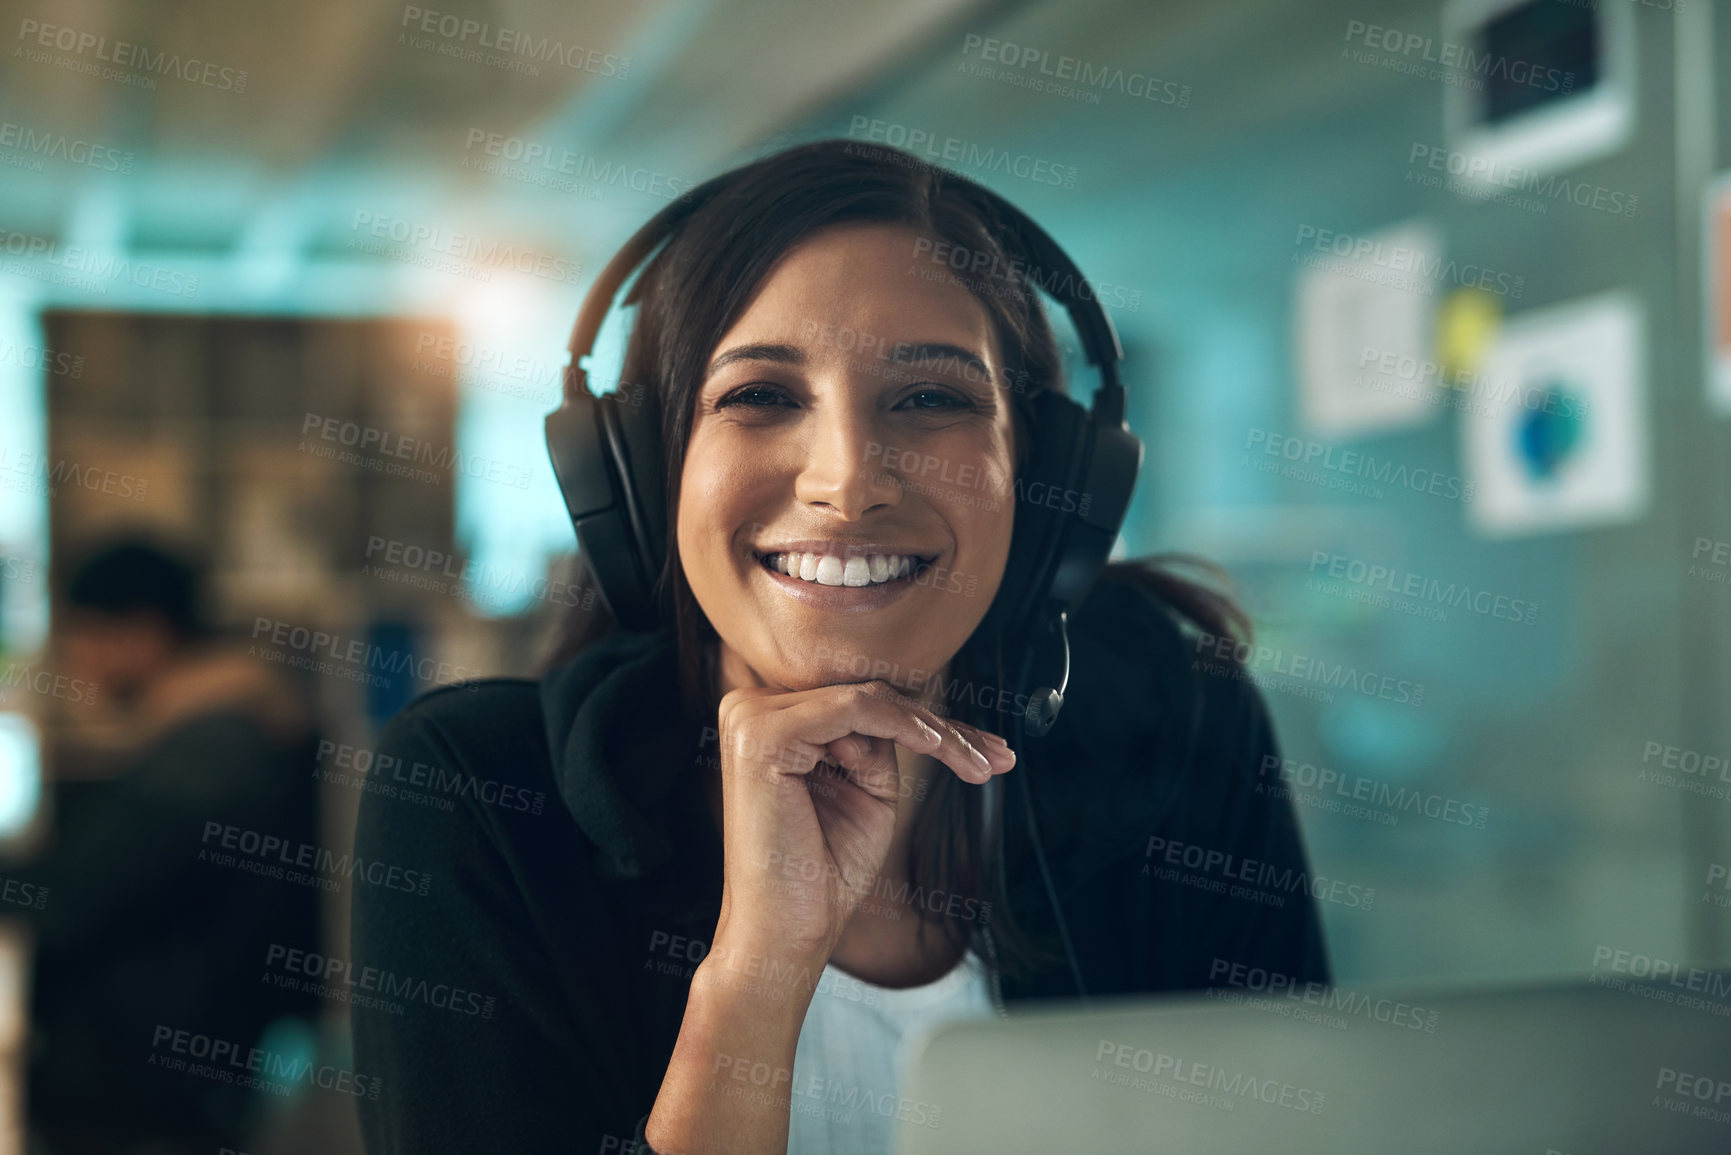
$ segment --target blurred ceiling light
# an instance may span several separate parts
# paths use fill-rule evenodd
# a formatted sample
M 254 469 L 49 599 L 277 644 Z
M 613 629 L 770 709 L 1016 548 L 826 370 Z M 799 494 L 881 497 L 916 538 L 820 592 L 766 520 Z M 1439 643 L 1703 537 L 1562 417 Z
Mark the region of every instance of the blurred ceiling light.
M 568 307 L 574 318 L 576 303 L 567 304 L 564 294 L 547 287 L 531 286 L 518 277 L 503 274 L 489 282 L 470 285 L 462 290 L 455 303 L 455 319 L 465 338 L 479 341 L 545 344 L 551 341 L 563 343 L 557 320 Z

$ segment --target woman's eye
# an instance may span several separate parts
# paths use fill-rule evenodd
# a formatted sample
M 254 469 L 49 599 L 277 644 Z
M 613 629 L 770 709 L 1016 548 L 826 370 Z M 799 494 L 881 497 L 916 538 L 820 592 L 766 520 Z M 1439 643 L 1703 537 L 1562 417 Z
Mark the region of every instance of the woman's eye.
M 908 397 L 904 403 L 915 409 L 926 410 L 953 408 L 972 408 L 972 403 L 949 390 L 935 389 L 922 389 Z
M 728 394 L 715 404 L 717 410 L 737 403 L 756 408 L 765 408 L 782 403 L 783 396 L 780 390 L 763 386 L 748 386 Z

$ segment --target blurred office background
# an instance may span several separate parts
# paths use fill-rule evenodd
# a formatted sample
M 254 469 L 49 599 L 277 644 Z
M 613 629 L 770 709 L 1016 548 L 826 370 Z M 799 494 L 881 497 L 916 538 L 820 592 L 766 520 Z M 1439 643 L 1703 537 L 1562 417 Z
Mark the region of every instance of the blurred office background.
M 64 690 L 53 586 L 75 553 L 116 533 L 148 531 L 210 558 L 209 615 L 303 690 L 330 742 L 365 752 L 382 720 L 417 691 L 470 674 L 529 672 L 568 604 L 572 538 L 545 457 L 540 418 L 556 404 L 564 340 L 585 288 L 621 241 L 671 197 L 727 167 L 790 143 L 834 135 L 901 145 L 989 184 L 1041 220 L 1098 283 L 1126 349 L 1131 423 L 1149 447 L 1124 546 L 1130 553 L 1189 550 L 1225 565 L 1259 624 L 1253 671 L 1265 681 L 1315 869 L 1374 893 L 1374 904 L 1322 903 L 1340 982 L 1489 983 L 1592 975 L 1609 948 L 1693 966 L 1731 961 L 1731 911 L 1712 894 L 1710 869 L 1731 856 L 1731 519 L 1731 316 L 1718 283 L 1731 261 L 1718 177 L 1731 167 L 1731 6 L 1711 1 L 1223 3 L 674 0 L 654 5 L 536 0 L 191 4 L 6 1 L 0 103 L 0 658 L 0 825 L 19 861 L 54 836 L 48 782 L 74 777 L 103 712 Z M 291 1104 L 258 1150 L 355 1149 L 352 1121 L 319 1103 Z M 15 1074 L 24 1052 L 28 949 L 16 935 L 1 974 L 0 1023 Z M 359 790 L 321 781 L 319 845 L 347 846 Z M 403 659 L 400 675 L 369 686 L 331 654 L 354 641 Z M 345 956 L 346 892 L 325 895 L 323 951 Z M 343 1006 L 328 1001 L 319 1025 L 322 1054 L 346 1047 Z M 1305 660 L 1391 690 L 1359 693 L 1305 676 Z M 1529 404 L 1484 396 L 1513 379 Z M 9 1135 L 23 1126 L 13 1077 Z

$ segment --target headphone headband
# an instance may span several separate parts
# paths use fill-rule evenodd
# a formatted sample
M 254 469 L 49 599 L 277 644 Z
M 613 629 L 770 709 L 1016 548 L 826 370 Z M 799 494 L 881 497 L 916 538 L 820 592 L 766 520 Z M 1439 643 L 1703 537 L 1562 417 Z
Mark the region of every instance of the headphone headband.
M 1124 355 L 1116 329 L 1082 271 L 1044 228 L 999 194 L 971 180 L 945 170 L 939 179 L 966 191 L 998 213 L 1016 235 L 1021 252 L 1031 259 L 1024 277 L 1066 307 L 1088 360 L 1102 376 L 1090 409 L 1096 423 L 1123 423 L 1124 391 L 1117 369 Z M 567 346 L 571 356 L 565 377 L 565 397 L 569 400 L 575 389 L 587 387 L 587 375 L 580 362 L 589 355 L 618 292 L 634 271 L 700 207 L 720 192 L 730 172 L 689 191 L 640 227 L 609 260 L 584 298 Z
M 712 181 L 687 192 L 653 216 L 630 237 L 603 268 L 584 298 L 567 345 L 570 357 L 564 376 L 564 402 L 568 404 L 578 390 L 587 392 L 587 373 L 580 363 L 591 352 L 620 287 L 663 241 L 674 233 L 694 211 L 713 196 L 717 190 Z

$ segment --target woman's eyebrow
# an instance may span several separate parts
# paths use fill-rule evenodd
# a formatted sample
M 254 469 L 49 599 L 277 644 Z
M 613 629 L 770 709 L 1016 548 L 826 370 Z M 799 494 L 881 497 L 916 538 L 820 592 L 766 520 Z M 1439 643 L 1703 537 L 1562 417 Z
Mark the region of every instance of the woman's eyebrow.
M 897 342 L 888 347 L 881 358 L 886 362 L 901 364 L 952 361 L 977 374 L 986 383 L 993 382 L 993 375 L 984 360 L 975 352 L 961 346 L 944 342 Z M 771 343 L 757 343 L 734 347 L 716 356 L 708 367 L 706 379 L 712 378 L 724 368 L 741 361 L 761 361 L 779 364 L 804 365 L 807 359 L 804 351 L 799 346 Z
M 751 344 L 736 347 L 717 355 L 709 365 L 706 376 L 711 378 L 722 369 L 738 361 L 752 360 L 795 365 L 804 364 L 806 359 L 803 350 L 795 346 L 782 344 Z
M 958 360 L 966 367 L 978 373 L 986 383 L 991 383 L 993 379 L 991 372 L 984 360 L 971 350 L 952 344 L 937 342 L 910 344 L 898 342 L 885 353 L 883 360 L 899 363 Z

